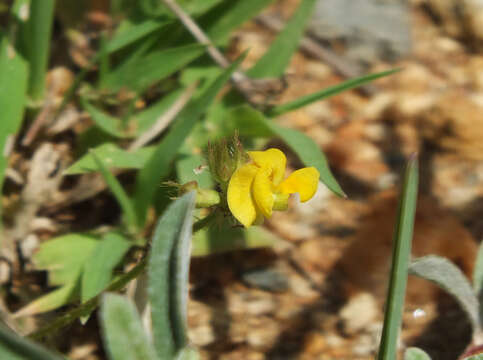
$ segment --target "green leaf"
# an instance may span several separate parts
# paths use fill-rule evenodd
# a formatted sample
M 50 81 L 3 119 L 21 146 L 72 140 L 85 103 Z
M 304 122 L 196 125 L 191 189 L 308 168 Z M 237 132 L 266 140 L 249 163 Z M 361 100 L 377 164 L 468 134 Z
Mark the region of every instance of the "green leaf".
M 51 286 L 67 284 L 71 282 L 76 281 L 85 262 L 88 258 L 95 247 L 97 246 L 99 239 L 91 235 L 71 233 L 71 234 L 61 236 L 48 241 L 41 244 L 38 251 L 34 253 L 33 258 L 36 269 L 49 271 L 49 283 Z
M 106 113 L 98 109 L 87 101 L 85 98 L 81 98 L 81 103 L 83 107 L 89 114 L 96 125 L 108 134 L 115 137 L 120 138 L 124 138 L 131 137 L 135 134 L 130 134 L 122 129 L 122 125 L 120 119 L 113 117 Z
M 281 77 L 284 73 L 294 52 L 297 50 L 300 39 L 302 37 L 307 20 L 311 17 L 314 6 L 316 0 L 303 0 L 300 4 L 297 10 L 285 27 L 271 44 L 269 49 L 263 56 L 246 74 L 256 78 L 273 77 Z
M 469 357 L 466 357 L 462 360 L 483 360 L 483 354 L 476 354 L 478 355 L 474 355 Z
M 150 204 L 156 189 L 165 176 L 169 174 L 171 164 L 183 142 L 190 132 L 199 118 L 213 101 L 216 95 L 229 79 L 231 75 L 243 58 L 240 58 L 227 69 L 200 95 L 189 103 L 179 114 L 177 120 L 156 148 L 154 153 L 138 174 L 136 181 L 135 197 L 137 213 L 141 224 L 144 222 L 147 210 Z
M 76 279 L 70 282 L 38 298 L 31 302 L 27 305 L 19 310 L 14 314 L 15 317 L 19 317 L 30 316 L 50 311 L 56 309 L 69 303 L 78 295 L 78 280 Z
M 170 359 L 179 351 L 187 346 L 186 326 L 186 319 L 188 288 L 188 274 L 189 268 L 193 213 L 195 198 L 195 194 L 192 192 L 185 195 L 170 205 L 158 222 L 153 237 L 148 267 L 149 285 L 149 297 L 151 305 L 151 313 L 153 328 L 153 335 L 155 346 L 160 359 Z
M 112 143 L 105 143 L 93 149 L 96 154 L 109 169 L 141 169 L 147 161 L 152 155 L 154 153 L 155 147 L 151 146 L 141 148 L 134 151 L 128 151 L 120 148 L 116 145 Z M 98 171 L 98 167 L 91 153 L 87 153 L 67 169 L 64 171 L 65 175 L 72 175 Z
M 392 262 L 383 329 L 377 360 L 391 360 L 396 359 L 397 351 L 397 341 L 401 324 L 407 278 L 408 265 L 410 257 L 417 198 L 418 180 L 418 160 L 414 157 L 409 160 L 405 174 L 402 192 L 399 204 L 397 220 L 394 233 Z
M 473 273 L 473 287 L 475 292 L 478 296 L 481 294 L 483 287 L 483 243 L 479 245 L 479 249 L 477 254 L 475 267 Z
M 137 113 L 132 116 L 130 120 L 133 124 L 132 127 L 135 129 L 136 135 L 140 135 L 152 127 L 152 126 L 160 116 L 172 106 L 175 102 L 184 92 L 186 88 L 182 88 L 175 90 L 171 91 L 167 94 L 160 100 L 142 111 Z
M 212 41 L 218 44 L 227 40 L 233 30 L 259 13 L 264 8 L 274 0 L 259 0 L 255 1 L 237 0 L 230 0 L 228 1 L 224 1 L 201 17 L 198 23 Z
M 55 0 L 44 0 L 42 1 L 31 1 L 30 9 L 30 15 L 28 25 L 28 33 L 27 42 L 28 46 L 27 50 L 30 68 L 29 83 L 29 94 L 34 101 L 43 100 L 46 83 L 45 83 L 49 57 L 50 51 L 51 38 L 54 16 Z
M 16 334 L 2 324 L 0 324 L 0 358 L 4 360 L 33 360 L 31 359 L 40 360 L 62 360 L 62 357 L 58 356 L 35 343 Z
M 459 268 L 446 258 L 433 255 L 429 255 L 415 260 L 410 264 L 409 273 L 425 279 L 436 284 L 455 298 L 469 318 L 475 330 L 480 330 L 479 311 L 479 305 L 478 300 L 473 290 L 469 281 Z
M 112 294 L 106 294 L 103 298 L 101 312 L 101 322 L 103 329 L 103 338 L 110 360 L 157 360 L 158 358 L 152 345 L 147 337 L 138 313 L 134 305 L 123 296 Z
M 85 302 L 96 296 L 108 286 L 112 279 L 112 273 L 115 268 L 121 261 L 133 243 L 129 241 L 124 237 L 118 233 L 110 232 L 105 235 L 101 241 L 100 240 L 92 253 L 85 263 L 81 278 L 81 301 Z
M 147 36 L 160 29 L 168 23 L 162 20 L 156 19 L 148 19 L 140 23 L 130 26 L 122 28 L 118 31 L 116 33 L 107 45 L 107 51 L 110 53 L 117 51 Z
M 420 349 L 415 347 L 411 347 L 406 350 L 404 356 L 404 360 L 431 360 L 431 359 L 427 353 Z
M 382 77 L 390 75 L 400 71 L 400 69 L 392 69 L 394 70 L 385 71 L 351 79 L 336 85 L 308 95 L 299 98 L 293 101 L 273 107 L 267 114 L 271 117 L 276 117 L 288 112 L 293 111 L 306 106 L 314 102 L 336 95 L 340 93 L 360 86 Z
M 0 125 L 0 191 L 3 187 L 4 177 L 8 162 L 6 155 L 5 157 L 6 146 L 9 142 L 12 146 L 14 142 L 14 137 L 20 127 L 23 117 L 26 98 L 28 79 L 28 71 L 26 61 L 18 54 L 13 46 L 8 40 L 6 35 L 0 31 L 0 80 L 0 107 L 2 114 Z M 1 218 L 1 203 L 0 205 L 0 220 Z M 0 247 L 2 242 L 0 239 Z
M 264 137 L 277 136 L 283 140 L 299 157 L 306 166 L 315 166 L 320 173 L 321 180 L 325 185 L 337 195 L 345 197 L 345 194 L 330 171 L 326 157 L 315 142 L 308 136 L 298 131 L 290 129 L 284 128 L 273 122 L 266 119 L 264 115 L 260 112 L 247 105 L 244 105 L 234 108 L 227 113 L 227 124 L 238 131 L 241 135 L 256 137 L 257 136 Z
M 125 219 L 130 231 L 135 231 L 137 227 L 138 223 L 136 213 L 133 204 L 125 191 L 120 183 L 117 179 L 109 170 L 105 165 L 99 156 L 93 151 L 90 152 L 100 171 L 106 183 L 118 202 L 123 212 Z
M 179 70 L 192 61 L 203 54 L 205 50 L 205 45 L 195 44 L 182 46 L 165 50 L 161 49 L 154 50 L 134 62 L 130 62 L 128 67 L 124 66 L 115 68 L 105 77 L 104 86 L 113 91 L 117 91 L 125 87 L 137 92 L 141 92 L 147 87 L 157 82 Z

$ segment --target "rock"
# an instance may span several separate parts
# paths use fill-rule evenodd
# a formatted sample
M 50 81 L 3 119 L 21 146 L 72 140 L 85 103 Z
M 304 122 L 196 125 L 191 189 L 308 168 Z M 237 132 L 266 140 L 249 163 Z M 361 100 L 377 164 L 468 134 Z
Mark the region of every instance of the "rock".
M 346 334 L 353 335 L 368 327 L 379 314 L 379 310 L 377 302 L 372 294 L 366 292 L 362 292 L 356 296 L 352 297 L 346 305 L 341 310 L 339 314 L 343 323 L 343 329 Z
M 342 41 L 347 44 L 344 56 L 351 60 L 368 64 L 380 59 L 391 61 L 405 55 L 409 52 L 411 45 L 408 9 L 405 1 L 401 0 L 319 0 L 316 4 L 315 12 L 309 30 L 321 39 L 332 41 Z

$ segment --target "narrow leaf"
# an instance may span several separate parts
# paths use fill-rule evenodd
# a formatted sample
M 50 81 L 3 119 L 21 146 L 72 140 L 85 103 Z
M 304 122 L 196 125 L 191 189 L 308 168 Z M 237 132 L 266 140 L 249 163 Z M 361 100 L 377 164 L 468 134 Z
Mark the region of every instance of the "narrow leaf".
M 155 147 L 151 146 L 141 148 L 134 151 L 128 151 L 120 148 L 116 145 L 112 143 L 105 143 L 91 150 L 95 153 L 109 169 L 141 169 L 147 161 L 152 155 L 154 153 Z M 66 175 L 72 175 L 98 171 L 98 167 L 93 156 L 90 152 L 83 156 L 63 172 Z
M 473 290 L 469 281 L 457 266 L 445 258 L 433 255 L 430 255 L 414 260 L 409 267 L 409 273 L 425 279 L 436 284 L 455 298 L 469 318 L 475 330 L 480 329 L 479 312 L 479 305 L 478 300 Z
M 314 6 L 316 0 L 303 0 L 300 4 L 296 12 L 277 37 L 271 44 L 269 49 L 262 57 L 247 73 L 249 76 L 257 78 L 270 77 L 281 77 L 284 73 L 294 52 L 297 50 L 300 39 L 303 34 L 306 22 L 310 19 Z
M 133 43 L 138 40 L 143 38 L 152 33 L 158 30 L 168 23 L 157 19 L 148 19 L 140 23 L 130 26 L 126 28 L 121 28 L 114 36 L 107 45 L 107 51 L 111 53 L 121 49 Z
M 404 355 L 404 360 L 431 360 L 431 359 L 427 353 L 420 349 L 415 347 L 412 347 L 407 349 Z
M 0 323 L 0 358 L 7 360 L 62 360 L 62 357 L 58 356 L 35 343 L 16 334 Z
M 192 227 L 192 215 L 195 197 L 194 193 L 189 193 L 172 203 L 158 222 L 154 233 L 148 267 L 149 283 L 149 300 L 150 298 L 154 341 L 158 356 L 162 359 L 172 358 L 175 354 L 187 345 L 186 334 L 186 312 L 188 289 L 188 276 Z
M 417 160 L 414 156 L 409 162 L 406 169 L 402 192 L 400 200 L 397 221 L 394 234 L 392 261 L 389 288 L 387 297 L 385 315 L 382 336 L 378 356 L 378 360 L 391 360 L 396 359 L 397 351 L 397 341 L 401 324 L 407 279 L 408 266 L 410 257 L 417 198 L 418 178 L 418 164 Z
M 107 348 L 110 360 L 158 360 L 154 349 L 147 337 L 140 318 L 134 305 L 123 296 L 112 294 L 106 294 L 103 298 L 101 313 L 101 322 L 103 329 L 103 338 L 105 347 Z
M 114 269 L 120 262 L 133 243 L 117 233 L 111 232 L 105 235 L 101 241 L 99 241 L 96 247 L 84 265 L 84 269 L 81 276 L 81 301 L 84 302 L 97 295 L 108 286 L 112 278 L 112 273 Z
M 236 68 L 243 58 L 240 58 L 227 69 L 198 97 L 190 102 L 181 112 L 178 116 L 178 119 L 156 148 L 154 153 L 138 174 L 136 181 L 135 197 L 137 213 L 141 224 L 144 222 L 147 210 L 151 202 L 153 195 L 163 178 L 169 174 L 171 164 L 183 142 L 190 132 L 199 118 L 213 101 L 216 95 L 229 79 L 232 73 Z
M 120 183 L 117 179 L 109 170 L 103 162 L 99 156 L 93 151 L 91 151 L 92 156 L 98 167 L 106 183 L 118 202 L 121 207 L 127 223 L 131 231 L 135 230 L 138 224 L 135 210 L 133 204 Z
M 182 46 L 165 50 L 154 50 L 139 59 L 138 61 L 131 63 L 128 69 L 124 67 L 114 69 L 105 77 L 104 86 L 113 91 L 117 91 L 124 87 L 138 92 L 172 74 L 203 54 L 206 46 L 198 44 L 192 44 L 190 45 Z
M 267 114 L 271 117 L 276 117 L 288 112 L 296 110 L 317 101 L 336 95 L 340 93 L 360 86 L 382 77 L 390 75 L 400 71 L 400 69 L 395 69 L 368 75 L 348 80 L 339 84 L 299 98 L 293 101 L 273 107 Z
M 77 287 L 78 283 L 77 279 L 76 279 L 57 289 L 50 292 L 49 293 L 38 298 L 19 310 L 14 314 L 15 317 L 19 317 L 30 316 L 50 311 L 56 309 L 69 303 L 74 299 L 77 294 Z
M 81 102 L 82 106 L 89 114 L 91 118 L 97 126 L 108 134 L 115 137 L 120 138 L 132 137 L 135 134 L 130 134 L 125 131 L 121 128 L 121 123 L 120 119 L 113 117 L 101 110 L 100 110 L 93 105 L 88 102 L 85 98 L 81 98 Z

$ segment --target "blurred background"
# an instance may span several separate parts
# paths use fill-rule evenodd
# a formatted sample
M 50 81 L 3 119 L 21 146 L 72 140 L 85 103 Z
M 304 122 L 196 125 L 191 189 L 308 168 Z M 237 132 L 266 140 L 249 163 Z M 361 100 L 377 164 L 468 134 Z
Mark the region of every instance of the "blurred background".
M 379 343 L 391 254 L 391 242 L 400 181 L 405 163 L 411 154 L 418 153 L 421 171 L 420 192 L 413 245 L 413 256 L 436 254 L 449 258 L 470 277 L 483 229 L 483 0 L 317 0 L 304 36 L 277 89 L 268 88 L 255 94 L 271 104 L 281 104 L 357 76 L 400 67 L 400 72 L 276 118 L 280 125 L 305 132 L 326 154 L 332 171 L 349 198 L 337 197 L 321 183 L 315 197 L 303 205 L 294 199 L 288 212 L 277 212 L 265 225 L 271 246 L 194 256 L 190 284 L 189 331 L 190 341 L 201 350 L 202 359 L 250 360 L 277 359 L 373 359 Z M 111 225 L 119 216 L 119 208 L 98 177 L 91 174 L 65 177 L 62 172 L 80 158 L 86 148 L 103 143 L 106 134 L 92 131 L 92 112 L 78 99 L 69 102 L 55 122 L 48 113 L 57 109 L 76 78 L 87 70 L 78 94 L 91 102 L 103 100 L 105 110 L 121 118 L 130 106 L 137 110 L 147 107 L 159 94 L 173 90 L 174 78 L 133 101 L 129 92 L 123 91 L 123 81 L 133 81 L 121 69 L 116 78 L 106 76 L 104 82 L 116 91 L 93 91 L 98 80 L 90 61 L 123 18 L 139 16 L 127 12 L 125 1 L 85 1 L 57 1 L 47 77 L 46 100 L 35 119 L 23 125 L 9 160 L 2 198 L 6 236 L 2 248 L 0 271 L 3 312 L 12 313 L 47 290 L 46 276 L 30 260 L 41 243 L 57 235 Z M 410 277 L 400 347 L 419 346 L 436 359 L 456 359 L 470 341 L 471 329 L 464 315 L 452 298 L 428 283 Z M 248 69 L 258 61 L 301 2 L 297 0 L 274 0 L 256 16 L 232 32 L 220 35 L 227 38 L 220 47 L 231 61 L 249 50 L 240 68 Z M 73 325 L 56 341 L 71 359 L 104 359 L 95 315 L 83 326 Z M 283 148 L 288 154 L 291 170 L 302 166 L 296 156 L 276 139 L 264 145 Z M 53 314 L 42 319 L 27 317 L 22 320 L 26 333 Z M 1 1 L 0 24 L 5 25 L 10 1 Z M 195 67 L 180 78 L 185 84 L 197 78 Z M 119 175 L 123 184 L 132 185 L 134 180 L 130 171 Z M 217 1 L 205 0 L 207 10 Z M 127 47 L 121 57 L 133 50 Z

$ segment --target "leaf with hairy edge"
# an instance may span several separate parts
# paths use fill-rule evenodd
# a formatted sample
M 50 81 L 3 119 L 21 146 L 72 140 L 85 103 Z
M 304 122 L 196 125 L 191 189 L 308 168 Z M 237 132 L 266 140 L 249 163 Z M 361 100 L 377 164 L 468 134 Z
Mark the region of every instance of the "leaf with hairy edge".
M 188 277 L 192 229 L 192 221 L 195 198 L 195 194 L 192 192 L 180 198 L 170 205 L 158 222 L 153 237 L 148 267 L 149 285 L 149 297 L 151 305 L 151 313 L 153 328 L 153 337 L 158 356 L 162 359 L 169 359 L 187 346 L 186 319 L 188 288 Z
M 446 258 L 433 255 L 429 255 L 421 258 L 415 259 L 411 264 L 409 268 L 409 273 L 425 279 L 436 284 L 455 298 L 469 318 L 475 330 L 480 330 L 479 311 L 479 305 L 478 300 L 473 290 L 469 281 L 459 268 Z
M 427 353 L 420 349 L 415 347 L 412 347 L 407 349 L 404 355 L 404 360 L 431 360 L 431 359 Z
M 158 360 L 156 353 L 145 332 L 140 318 L 135 306 L 126 298 L 122 296 L 114 294 L 105 294 L 103 298 L 100 316 L 103 329 L 103 335 L 104 345 L 107 349 L 110 360 Z
M 483 243 L 481 244 L 480 244 L 476 259 L 476 262 L 473 273 L 473 286 L 474 290 L 478 297 L 482 293 L 483 285 Z
M 392 69 L 394 70 L 385 71 L 351 79 L 341 83 L 322 90 L 299 98 L 293 101 L 273 107 L 268 113 L 268 116 L 273 117 L 279 116 L 283 114 L 306 106 L 314 102 L 319 101 L 346 91 L 363 85 L 382 77 L 388 76 L 397 72 L 401 69 Z
M 254 78 L 272 77 L 281 77 L 284 73 L 289 63 L 292 56 L 297 49 L 300 39 L 303 34 L 306 22 L 310 19 L 314 6 L 316 0 L 303 0 L 300 4 L 296 12 L 277 37 L 271 44 L 269 49 L 262 57 L 246 74 Z
M 243 58 L 243 55 L 227 69 L 200 95 L 189 103 L 180 113 L 177 120 L 166 135 L 157 146 L 155 151 L 146 164 L 138 174 L 136 181 L 135 192 L 135 200 L 136 208 L 140 224 L 144 223 L 146 213 L 155 192 L 163 178 L 168 175 L 171 169 L 171 164 L 178 152 L 184 141 L 200 117 L 212 102 L 217 94 L 229 79 L 231 75 Z

